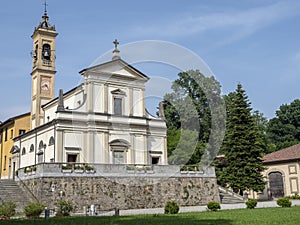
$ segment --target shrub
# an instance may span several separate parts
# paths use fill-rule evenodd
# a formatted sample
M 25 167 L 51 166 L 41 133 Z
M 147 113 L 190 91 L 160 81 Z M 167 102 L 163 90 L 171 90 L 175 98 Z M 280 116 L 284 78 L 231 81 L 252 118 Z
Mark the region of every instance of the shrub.
M 220 209 L 221 209 L 221 207 L 219 203 L 217 202 L 211 201 L 213 202 L 209 202 L 207 205 L 207 208 L 212 211 L 216 211 Z
M 72 169 L 73 165 L 72 167 L 72 164 L 63 164 L 62 167 L 63 170 L 67 170 Z
M 84 166 L 82 165 L 77 164 L 79 165 L 74 165 L 74 170 L 84 170 Z
M 299 200 L 300 198 L 299 194 L 297 193 L 295 193 L 295 194 L 289 197 L 289 199 L 295 199 Z
M 85 170 L 90 171 L 94 170 L 94 167 L 91 165 L 86 164 L 85 166 Z
M 24 212 L 26 216 L 26 217 L 31 218 L 38 218 L 43 211 L 46 206 L 45 205 L 38 202 L 33 202 L 24 207 Z
M 3 202 L 1 206 L 0 204 L 0 217 L 5 218 L 10 218 L 10 217 L 15 215 L 16 211 L 15 208 L 16 210 L 16 203 L 12 201 L 6 201 L 8 202 Z
M 291 203 L 292 204 L 290 200 L 287 198 L 281 198 L 277 200 L 277 205 L 283 207 L 291 207 Z
M 73 210 L 73 207 L 71 202 L 69 201 L 68 201 L 62 200 L 64 201 L 59 201 L 58 203 L 59 209 L 58 214 L 57 212 L 56 216 L 69 216 L 71 211 Z
M 179 207 L 177 203 L 173 201 L 168 201 L 165 206 L 164 211 L 165 214 L 177 214 L 179 211 Z
M 249 199 L 246 203 L 247 208 L 250 209 L 254 209 L 257 205 L 257 200 L 251 199 Z

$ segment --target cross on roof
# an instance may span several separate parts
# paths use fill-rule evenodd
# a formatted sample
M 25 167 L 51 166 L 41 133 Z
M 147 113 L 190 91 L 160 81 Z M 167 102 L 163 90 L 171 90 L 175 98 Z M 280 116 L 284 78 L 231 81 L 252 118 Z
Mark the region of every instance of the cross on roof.
M 113 43 L 115 46 L 115 48 L 116 50 L 119 43 L 116 38 Z
M 44 12 L 47 13 L 47 7 L 48 5 L 46 1 L 45 2 L 44 4 L 43 4 L 45 8 L 44 7 Z

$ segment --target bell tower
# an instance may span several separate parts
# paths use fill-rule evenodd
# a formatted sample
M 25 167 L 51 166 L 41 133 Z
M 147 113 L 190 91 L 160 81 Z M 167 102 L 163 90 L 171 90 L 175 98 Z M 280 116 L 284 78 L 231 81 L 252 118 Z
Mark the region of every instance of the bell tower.
M 32 80 L 31 117 L 31 130 L 38 126 L 44 124 L 44 113 L 41 106 L 54 98 L 54 80 L 56 72 L 55 67 L 55 43 L 57 34 L 54 26 L 49 23 L 49 18 L 47 14 L 47 5 L 45 2 L 45 7 L 44 14 L 40 23 L 37 28 L 35 27 L 33 35 L 30 37 L 33 39 L 32 62 L 32 70 L 31 74 Z

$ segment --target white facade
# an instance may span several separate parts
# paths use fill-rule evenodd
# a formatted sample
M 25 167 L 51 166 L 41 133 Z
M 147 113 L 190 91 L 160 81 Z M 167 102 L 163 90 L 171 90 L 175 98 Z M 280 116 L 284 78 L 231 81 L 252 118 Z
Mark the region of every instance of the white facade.
M 49 102 L 43 106 L 44 114 L 44 124 L 15 139 L 15 151 L 13 159 L 20 168 L 44 162 L 69 162 L 115 164 L 167 164 L 166 124 L 162 118 L 155 118 L 147 113 L 145 109 L 145 84 L 149 78 L 119 58 L 109 62 L 80 71 L 83 78 L 83 83 L 72 90 Z

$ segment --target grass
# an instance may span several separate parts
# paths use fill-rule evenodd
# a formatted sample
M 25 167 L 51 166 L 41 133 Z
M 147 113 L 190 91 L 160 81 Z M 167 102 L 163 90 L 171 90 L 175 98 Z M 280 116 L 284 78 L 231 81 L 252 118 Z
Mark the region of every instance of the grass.
M 249 225 L 291 225 L 300 224 L 300 206 L 295 206 L 290 208 L 262 208 L 249 210 L 249 209 L 226 210 L 215 212 L 182 213 L 174 215 L 139 215 L 131 216 L 109 217 L 104 216 L 90 217 L 75 217 L 55 218 L 51 218 L 48 220 L 38 219 L 40 220 L 15 220 L 1 221 L 1 225 L 41 225 L 39 224 L 48 225 L 153 225 L 166 225 L 170 224 L 175 225 Z

